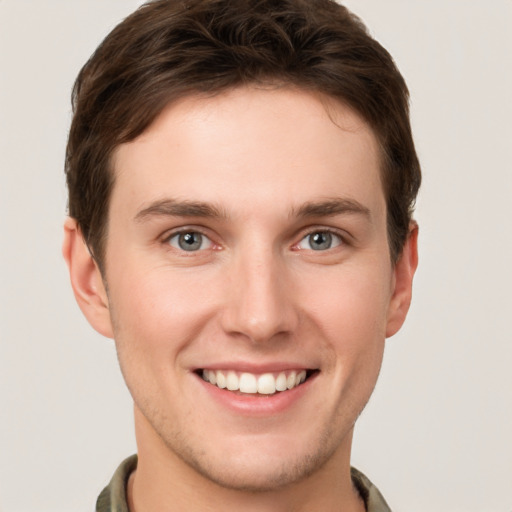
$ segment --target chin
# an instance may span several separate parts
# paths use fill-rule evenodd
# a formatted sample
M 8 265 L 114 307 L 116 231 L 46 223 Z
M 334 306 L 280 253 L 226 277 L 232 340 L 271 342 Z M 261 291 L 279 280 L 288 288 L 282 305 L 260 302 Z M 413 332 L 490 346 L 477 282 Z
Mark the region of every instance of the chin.
M 216 465 L 209 464 L 204 460 L 191 460 L 187 461 L 197 472 L 210 481 L 226 489 L 247 492 L 259 493 L 276 491 L 300 482 L 312 475 L 327 461 L 328 457 L 324 456 L 305 456 L 300 460 L 286 461 L 288 462 L 279 461 L 279 465 L 269 461 L 256 461 L 233 463 L 228 467 L 225 463 Z
M 306 479 L 321 469 L 333 456 L 339 443 L 334 442 L 332 435 L 327 443 L 322 435 L 322 442 L 318 441 L 303 444 L 303 439 L 295 443 L 279 443 L 271 442 L 263 444 L 246 439 L 240 446 L 234 443 L 220 453 L 216 453 L 205 446 L 201 451 L 193 450 L 183 442 L 178 445 L 166 443 L 169 450 L 173 451 L 184 463 L 198 474 L 215 484 L 226 489 L 247 492 L 259 493 L 276 491 L 298 483 Z M 300 453 L 299 446 L 309 448 L 307 452 Z

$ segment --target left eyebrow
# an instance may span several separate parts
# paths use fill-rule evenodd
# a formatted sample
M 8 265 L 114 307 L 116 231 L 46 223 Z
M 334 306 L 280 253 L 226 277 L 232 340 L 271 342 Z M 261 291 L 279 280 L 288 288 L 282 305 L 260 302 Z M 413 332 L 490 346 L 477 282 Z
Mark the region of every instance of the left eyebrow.
M 308 202 L 295 209 L 292 210 L 292 216 L 295 216 L 299 218 L 316 217 L 328 217 L 342 214 L 357 215 L 361 215 L 371 220 L 371 213 L 369 209 L 358 201 L 348 198 L 333 198 L 316 202 Z

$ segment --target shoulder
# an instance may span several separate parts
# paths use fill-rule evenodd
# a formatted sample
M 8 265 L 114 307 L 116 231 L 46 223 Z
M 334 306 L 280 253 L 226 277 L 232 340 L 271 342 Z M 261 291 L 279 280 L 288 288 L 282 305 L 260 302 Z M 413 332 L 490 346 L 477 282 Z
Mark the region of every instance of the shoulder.
M 96 512 L 129 512 L 127 503 L 126 490 L 126 484 L 131 473 L 136 469 L 138 460 L 137 455 L 134 455 L 124 460 L 116 470 L 108 486 L 103 489 L 96 502 Z
M 392 512 L 379 490 L 366 476 L 355 468 L 351 468 L 351 474 L 354 485 L 357 489 L 365 503 L 367 512 Z

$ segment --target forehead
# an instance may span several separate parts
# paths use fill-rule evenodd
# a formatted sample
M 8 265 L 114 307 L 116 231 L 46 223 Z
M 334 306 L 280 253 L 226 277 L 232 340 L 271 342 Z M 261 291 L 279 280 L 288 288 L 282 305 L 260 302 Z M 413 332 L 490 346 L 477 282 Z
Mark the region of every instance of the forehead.
M 294 207 L 308 201 L 341 194 L 365 202 L 382 202 L 379 148 L 375 135 L 367 123 L 350 108 L 331 98 L 288 87 L 270 89 L 253 87 L 242 87 L 209 97 L 199 96 L 186 97 L 168 106 L 148 129 L 136 139 L 117 148 L 113 158 L 115 181 L 111 209 L 130 204 L 133 209 L 141 209 L 146 202 L 171 197 L 188 200 L 225 203 L 226 209 L 235 198 L 239 206 L 266 205 Z

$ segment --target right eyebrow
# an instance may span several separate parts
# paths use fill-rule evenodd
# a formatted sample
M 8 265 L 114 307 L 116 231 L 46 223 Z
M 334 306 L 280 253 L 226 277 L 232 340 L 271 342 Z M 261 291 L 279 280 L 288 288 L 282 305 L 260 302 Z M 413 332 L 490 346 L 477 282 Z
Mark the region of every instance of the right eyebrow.
M 219 218 L 225 218 L 226 214 L 219 208 L 211 203 L 194 201 L 179 201 L 175 199 L 164 199 L 153 202 L 139 211 L 134 217 L 137 222 L 143 222 L 153 217 L 167 216 L 176 217 L 196 217 Z

